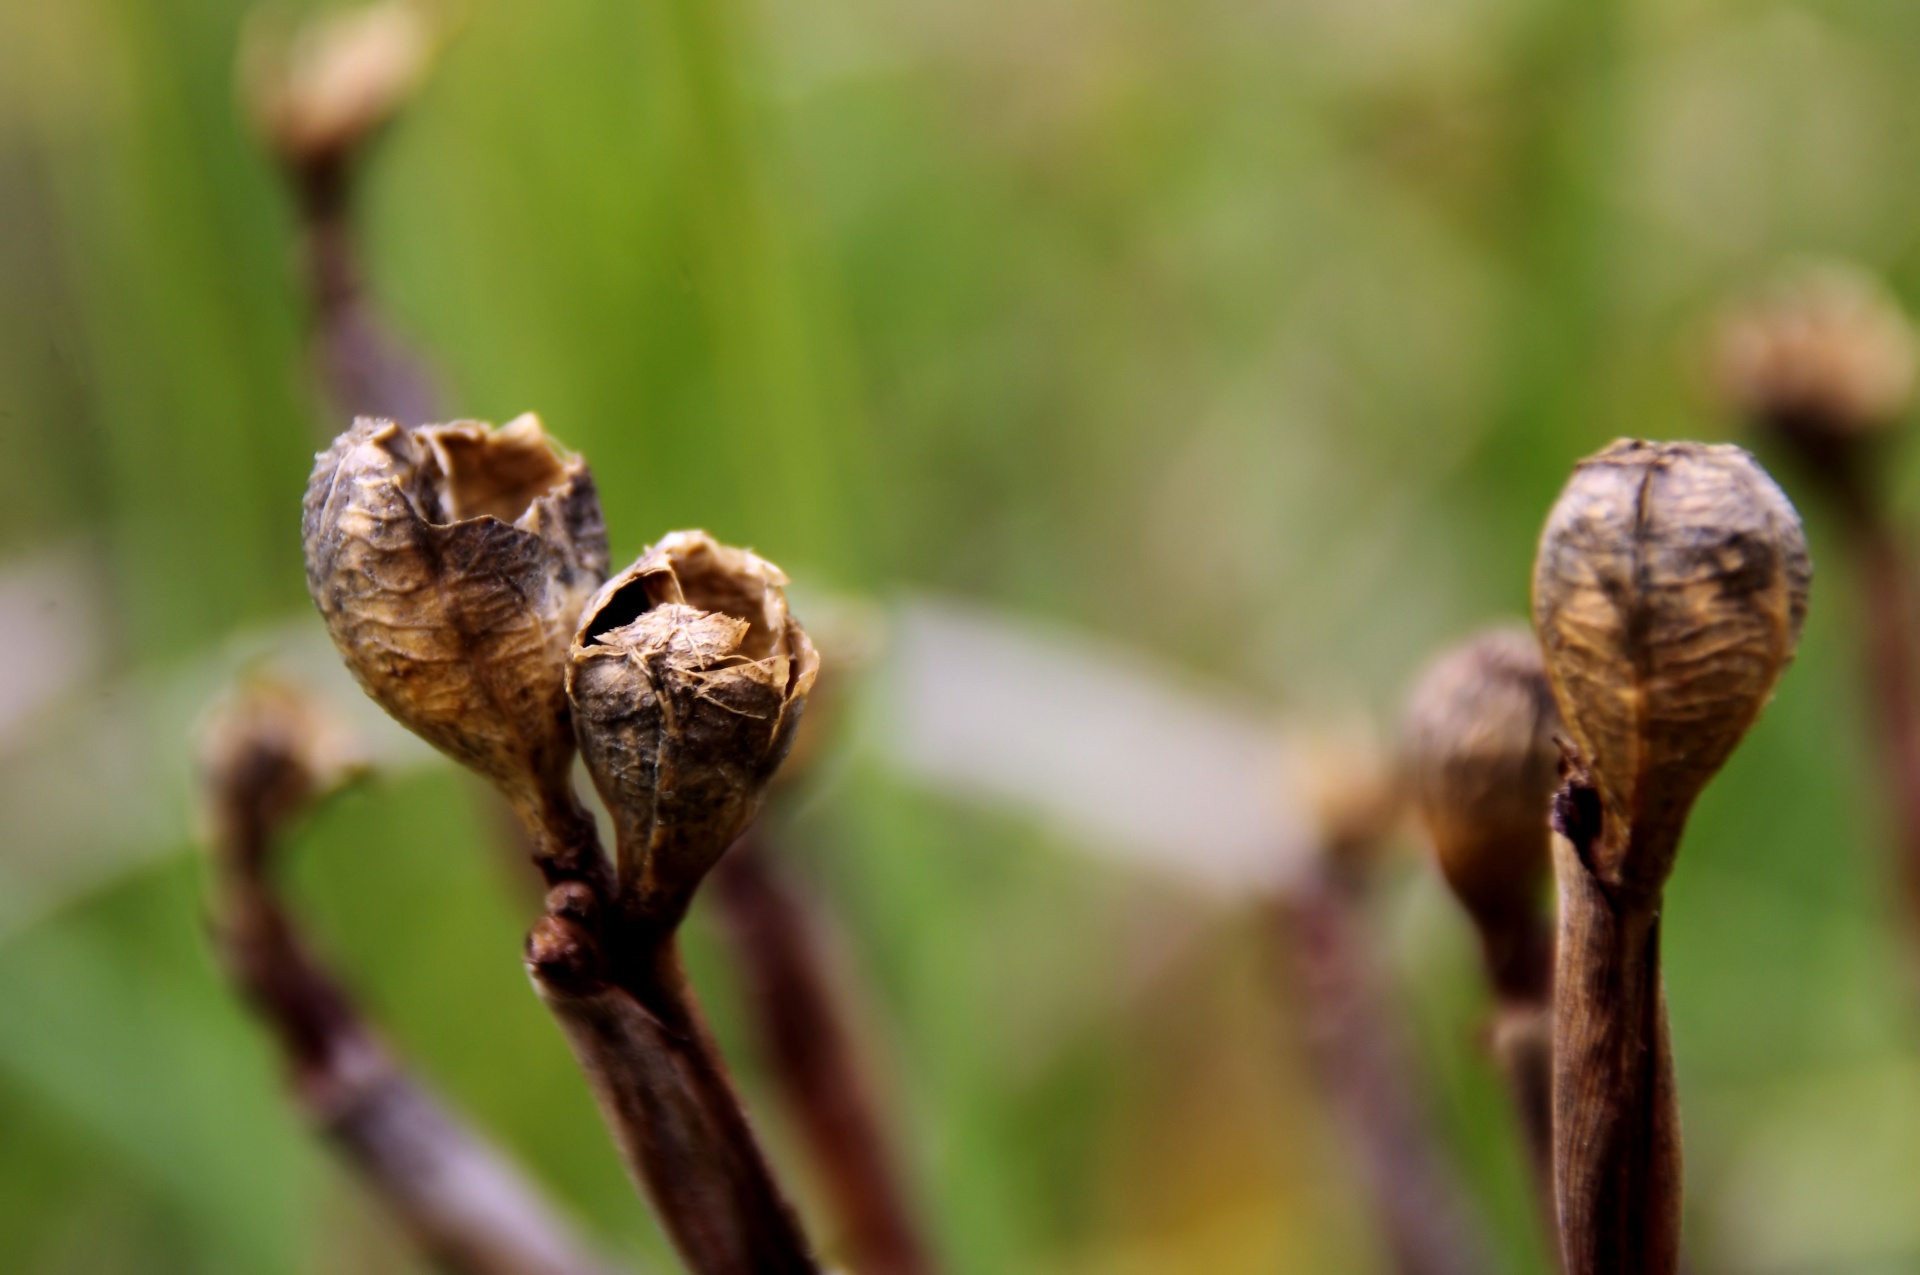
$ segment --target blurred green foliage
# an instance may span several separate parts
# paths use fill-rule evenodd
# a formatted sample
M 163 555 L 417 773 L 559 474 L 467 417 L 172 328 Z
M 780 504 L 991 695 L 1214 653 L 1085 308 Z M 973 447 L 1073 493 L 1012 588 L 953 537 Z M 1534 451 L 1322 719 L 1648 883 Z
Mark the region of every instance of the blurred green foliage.
M 363 209 L 375 291 L 463 415 L 499 420 L 530 408 L 595 464 L 619 558 L 675 525 L 754 545 L 820 591 L 944 590 L 1110 633 L 1281 711 L 1365 706 L 1384 718 L 1425 652 L 1486 618 L 1522 611 L 1535 529 L 1573 459 L 1615 435 L 1721 432 L 1696 376 L 1700 328 L 1723 293 L 1801 252 L 1853 257 L 1920 293 L 1920 8 L 1905 0 L 987 0 L 889 5 L 873 0 L 464 0 L 438 74 L 376 155 Z M 1381 1254 L 1268 978 L 1257 910 L 1221 909 L 1074 851 L 1043 831 L 906 788 L 861 738 L 792 821 L 788 839 L 841 920 L 922 1197 L 956 1272 L 1368 1271 Z M 243 625 L 304 613 L 295 507 L 324 422 L 304 373 L 290 209 L 234 108 L 240 0 L 0 0 L 0 558 L 83 541 L 108 563 L 107 666 L 81 696 L 206 650 Z M 1853 663 L 1855 607 L 1815 507 L 1816 595 L 1803 655 L 1762 725 L 1702 803 L 1669 896 L 1668 975 L 1688 1140 L 1689 1236 L 1701 1272 L 1883 1272 L 1920 1267 L 1920 1039 Z M 198 863 L 188 848 L 108 882 L 0 945 L 0 1267 L 29 1273 L 404 1271 L 398 1243 L 295 1126 L 266 1047 L 219 983 L 204 948 Z M 530 903 L 474 787 L 442 770 L 353 792 L 314 820 L 296 847 L 298 897 L 409 1056 L 625 1254 L 667 1262 L 515 960 Z M 1449 1132 L 1511 1272 L 1544 1270 L 1510 1122 L 1474 1040 L 1483 1007 L 1466 934 L 1423 868 L 1408 855 L 1378 916 Z M 701 929 L 694 961 L 759 1110 L 769 1107 L 739 1037 L 724 950 Z M 1904 504 L 1920 510 L 1920 471 L 1902 463 Z

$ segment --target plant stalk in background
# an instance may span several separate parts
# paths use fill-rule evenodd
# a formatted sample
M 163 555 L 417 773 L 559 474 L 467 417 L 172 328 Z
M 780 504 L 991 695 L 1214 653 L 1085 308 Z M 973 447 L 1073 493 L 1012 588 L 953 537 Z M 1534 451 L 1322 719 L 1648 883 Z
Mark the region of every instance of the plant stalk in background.
M 1522 626 L 1486 630 L 1438 657 L 1423 674 L 1409 698 L 1403 730 L 1403 759 L 1410 792 L 1444 877 L 1475 926 L 1496 1008 L 1491 1030 L 1492 1051 L 1511 1093 L 1542 1198 L 1551 1217 L 1551 1031 L 1554 937 L 1546 890 L 1551 871 L 1549 811 L 1559 780 L 1555 735 L 1561 728 L 1537 640 Z
M 707 896 L 730 943 L 743 988 L 746 1017 L 760 1060 L 776 1086 L 835 1216 L 847 1264 L 861 1275 L 931 1275 L 939 1266 L 919 1213 L 910 1200 L 898 1150 L 890 1142 L 881 1091 L 863 1047 L 861 990 L 835 955 L 832 917 L 791 858 L 782 833 L 790 810 L 813 776 L 857 678 L 881 642 L 879 621 L 859 607 L 842 605 L 808 627 L 821 653 L 820 670 L 786 760 L 772 783 L 765 811 L 715 868 Z
M 727 854 L 713 873 L 713 901 L 729 934 L 742 976 L 749 1018 L 764 1060 L 811 1155 L 841 1226 L 849 1267 L 863 1275 L 928 1275 L 938 1269 L 916 1214 L 903 1193 L 897 1157 L 887 1137 L 874 1085 L 862 1064 L 856 1035 L 843 1003 L 844 989 L 833 977 L 818 907 L 783 865 L 763 823 L 755 825 Z
M 1920 586 L 1880 481 L 1888 444 L 1910 405 L 1920 353 L 1913 327 L 1894 299 L 1869 277 L 1851 269 L 1832 266 L 1794 271 L 1726 313 L 1719 326 L 1716 371 L 1722 398 L 1767 442 L 1787 453 L 1837 519 L 1862 615 L 1862 669 L 1897 836 L 1897 858 L 1911 917 L 1920 923 L 1920 689 L 1914 674 L 1920 663 Z
M 1488 1247 L 1451 1162 L 1425 1112 L 1408 1043 L 1370 939 L 1367 905 L 1374 861 L 1398 806 L 1391 784 L 1367 761 L 1322 755 L 1312 805 L 1321 834 L 1318 852 L 1302 874 L 1281 887 L 1270 900 L 1286 980 L 1296 998 L 1312 1067 L 1372 1202 L 1394 1269 L 1402 1275 L 1479 1275 L 1489 1268 Z
M 256 132 L 277 161 L 293 198 L 301 229 L 304 279 L 313 315 L 312 358 L 325 395 L 332 403 L 331 417 L 379 416 L 417 424 L 434 417 L 433 392 L 422 367 L 385 327 L 365 294 L 360 251 L 353 224 L 360 169 L 371 145 L 419 89 L 433 60 L 436 33 L 424 9 L 408 0 L 383 0 L 373 5 L 319 15 L 291 32 L 274 28 L 264 13 L 250 26 L 240 62 L 241 90 Z
M 1573 740 L 1566 783 L 1554 801 L 1554 855 L 1560 902 L 1554 1005 L 1553 1150 L 1562 1258 L 1567 1275 L 1672 1275 L 1678 1268 L 1681 1190 L 1680 1134 L 1659 956 L 1662 889 L 1672 869 L 1689 810 L 1762 709 L 1795 650 L 1807 606 L 1810 566 L 1800 520 L 1785 496 L 1748 454 L 1735 447 L 1621 440 L 1579 464 L 1546 521 L 1533 576 L 1534 619 L 1557 704 Z
M 339 980 L 322 963 L 281 901 L 271 875 L 276 842 L 338 776 L 331 733 L 316 707 L 288 689 L 255 684 L 242 689 L 210 729 L 201 763 L 214 871 L 213 925 L 222 966 L 279 1043 L 297 1105 L 429 1261 L 458 1275 L 591 1275 L 601 1267 L 534 1185 L 406 1074 L 376 1036 Z

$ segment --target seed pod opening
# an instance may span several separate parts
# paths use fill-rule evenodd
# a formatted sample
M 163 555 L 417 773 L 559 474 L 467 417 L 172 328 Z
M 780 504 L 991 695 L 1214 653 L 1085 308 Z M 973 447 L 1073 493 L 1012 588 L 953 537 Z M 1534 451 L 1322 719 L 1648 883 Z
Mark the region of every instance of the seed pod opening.
M 784 756 L 819 668 L 818 654 L 785 605 L 783 572 L 752 553 L 719 544 L 702 531 L 671 533 L 603 587 L 586 608 L 571 652 L 567 679 L 582 756 L 615 821 L 623 887 L 643 914 L 676 919 L 698 882 L 751 820 L 766 784 Z
M 472 422 L 404 428 L 391 421 L 362 418 L 319 457 L 306 495 L 304 529 L 309 589 L 342 656 L 361 684 L 388 712 L 438 748 L 493 780 L 524 809 L 564 790 L 574 748 L 565 695 L 566 654 L 581 608 L 606 574 L 605 524 L 586 463 L 556 449 L 531 414 L 498 429 Z
M 1487 630 L 1441 655 L 1423 673 L 1410 696 L 1403 728 L 1403 759 L 1413 799 L 1447 882 L 1468 910 L 1485 923 L 1538 914 L 1550 868 L 1549 806 L 1558 781 L 1559 750 L 1553 738 L 1561 728 L 1536 637 L 1522 626 Z
M 1789 500 L 1747 452 L 1734 446 L 1620 440 L 1577 466 L 1543 529 L 1533 582 L 1533 616 L 1559 709 L 1591 772 L 1612 835 L 1601 838 L 1608 860 L 1591 865 L 1610 883 L 1655 890 L 1666 879 L 1683 822 L 1697 794 L 1728 757 L 1768 699 L 1796 648 L 1806 609 L 1811 568 L 1801 523 Z

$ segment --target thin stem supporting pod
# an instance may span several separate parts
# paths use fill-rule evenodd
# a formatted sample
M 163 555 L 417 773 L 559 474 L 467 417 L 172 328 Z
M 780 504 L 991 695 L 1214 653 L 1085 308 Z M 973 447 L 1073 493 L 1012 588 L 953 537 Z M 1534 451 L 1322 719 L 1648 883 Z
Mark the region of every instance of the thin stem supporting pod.
M 1807 606 L 1810 566 L 1801 522 L 1788 500 L 1749 454 L 1737 447 L 1621 440 L 1579 464 L 1547 520 L 1532 581 L 1534 618 L 1555 698 L 1572 739 L 1568 781 L 1555 799 L 1555 862 L 1561 903 L 1554 999 L 1554 1170 L 1562 1255 L 1567 1275 L 1673 1275 L 1678 1266 L 1681 1182 L 1679 1128 L 1659 961 L 1661 897 L 1692 804 L 1756 718 L 1795 651 Z
M 1443 653 L 1429 665 L 1409 697 L 1403 729 L 1402 757 L 1411 793 L 1444 879 L 1478 931 L 1487 978 L 1497 1002 L 1489 1043 L 1511 1093 L 1543 1199 L 1551 1200 L 1550 1029 L 1554 937 L 1546 890 L 1552 863 L 1548 812 L 1559 781 L 1556 737 L 1562 730 L 1535 636 L 1521 624 L 1490 628 Z

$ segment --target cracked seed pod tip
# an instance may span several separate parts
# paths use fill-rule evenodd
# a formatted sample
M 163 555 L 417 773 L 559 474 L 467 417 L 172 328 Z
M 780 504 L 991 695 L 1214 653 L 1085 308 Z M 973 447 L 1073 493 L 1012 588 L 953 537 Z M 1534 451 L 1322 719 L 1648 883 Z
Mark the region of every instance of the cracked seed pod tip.
M 805 632 L 787 610 L 780 569 L 749 552 L 719 544 L 702 531 L 671 533 L 603 587 L 585 609 L 571 653 L 567 680 L 582 756 L 615 821 L 622 880 L 642 910 L 669 917 L 685 906 L 692 890 L 753 817 L 765 786 L 784 756 L 819 668 L 819 658 Z
M 1769 698 L 1794 653 L 1806 612 L 1811 570 L 1803 528 L 1791 503 L 1749 453 L 1734 446 L 1620 440 L 1579 464 L 1549 516 L 1540 543 L 1533 582 L 1534 620 L 1558 706 L 1599 791 L 1604 819 L 1632 835 L 1603 838 L 1615 859 L 1595 866 L 1615 880 L 1656 888 L 1666 877 L 1685 817 L 1699 791 L 1725 761 Z
M 371 696 L 396 719 L 443 751 L 491 779 L 525 811 L 565 789 L 573 748 L 564 688 L 567 649 L 581 608 L 606 574 L 605 528 L 591 477 L 582 459 L 557 450 L 531 414 L 498 429 L 472 422 L 405 428 L 391 421 L 362 418 L 319 457 L 306 495 L 303 532 L 310 592 L 349 668 Z
M 1424 671 L 1409 698 L 1402 731 L 1402 756 L 1411 795 L 1445 878 L 1458 898 L 1473 914 L 1485 918 L 1530 915 L 1538 910 L 1550 865 L 1548 810 L 1558 779 L 1559 751 L 1553 737 L 1561 728 L 1536 637 L 1518 625 L 1489 629 L 1442 654 Z

